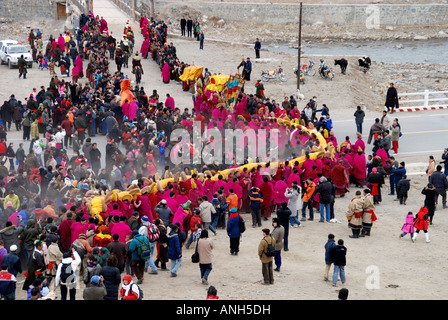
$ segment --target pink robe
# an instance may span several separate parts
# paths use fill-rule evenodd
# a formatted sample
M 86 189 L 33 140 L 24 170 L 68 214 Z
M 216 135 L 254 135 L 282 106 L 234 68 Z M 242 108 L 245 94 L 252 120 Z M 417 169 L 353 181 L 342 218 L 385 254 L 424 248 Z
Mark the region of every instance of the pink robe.
M 123 243 L 126 243 L 126 236 L 132 234 L 132 231 L 128 224 L 127 224 L 122 221 L 119 222 L 114 224 L 112 227 L 110 232 L 111 234 L 112 235 L 116 233 L 119 235 L 119 239 L 118 240 Z
M 284 179 L 288 179 L 288 178 L 291 173 L 291 168 L 289 166 L 285 166 L 283 171 L 282 176 L 286 178 Z
M 166 84 L 170 82 L 170 67 L 168 63 L 165 63 L 165 64 L 162 69 L 162 73 L 161 77 L 162 77 L 164 83 L 166 83 Z
M 129 112 L 130 104 L 125 102 L 123 102 L 122 107 L 123 116 L 127 117 L 129 120 Z
M 213 193 L 214 195 L 213 189 L 214 181 L 209 179 L 206 179 L 204 183 L 204 195 L 206 195 L 209 201 L 213 198 Z
M 168 197 L 167 199 L 166 197 L 167 206 L 170 208 L 173 213 L 176 212 L 179 207 L 179 206 L 177 202 L 174 198 Z
M 149 39 L 145 39 L 142 44 L 141 49 L 141 53 L 143 58 L 147 58 L 150 46 L 150 44 Z
M 106 209 L 106 215 L 110 216 L 112 217 L 116 215 L 120 217 L 121 216 L 124 214 L 119 210 L 118 209 L 116 210 L 112 210 L 114 209 L 109 210 L 109 207 L 107 211 Z
M 88 226 L 87 223 L 83 225 L 81 222 L 73 222 L 70 227 L 71 231 L 71 243 L 73 243 L 78 237 L 80 233 L 86 233 L 87 231 Z
M 59 36 L 58 39 L 57 44 L 58 42 L 59 49 L 60 47 L 61 52 L 65 52 L 65 38 L 63 36 Z
M 363 140 L 361 139 L 357 139 L 356 143 L 355 141 L 354 149 L 353 149 L 356 153 L 360 147 L 360 149 L 361 149 L 364 154 L 365 150 L 365 144 Z
M 122 212 L 127 218 L 127 219 L 131 218 L 132 215 L 134 211 L 134 209 L 133 205 L 125 201 L 118 200 L 119 207 Z
M 106 30 L 107 32 L 108 26 L 107 21 L 105 19 L 101 19 L 103 20 L 100 20 L 100 33 L 102 33 Z
M 183 231 L 185 231 L 183 226 L 183 222 L 186 217 L 188 216 L 189 212 L 185 212 L 185 210 L 181 207 L 179 207 L 175 212 L 172 223 L 174 224 L 178 221 L 180 225 L 180 229 Z
M 130 105 L 129 108 L 129 120 L 132 120 L 137 118 L 137 112 L 138 106 L 136 100 L 133 100 Z
M 149 221 L 150 221 L 152 224 L 154 220 L 153 218 L 153 214 L 149 198 L 148 197 L 144 195 L 139 195 L 141 196 L 137 196 L 137 201 L 140 201 L 141 203 L 139 207 L 135 209 L 139 212 L 139 219 L 145 215 L 147 216 Z
M 167 97 L 165 101 L 165 107 L 170 108 L 174 111 L 175 109 L 175 103 L 174 98 L 170 96 L 171 97 Z
M 302 168 L 304 172 L 304 178 L 305 180 L 308 179 L 309 175 L 313 169 L 312 168 L 314 164 L 315 166 L 315 161 L 311 159 L 306 159 L 303 164 L 302 167 Z
M 199 204 L 198 199 L 204 195 L 204 193 L 197 189 L 191 189 L 189 192 L 189 193 L 188 197 L 191 202 L 190 205 L 190 209 L 193 210 L 199 207 Z M 211 198 L 208 198 L 208 201 L 211 201 L 212 197 L 211 195 Z
M 287 186 L 290 188 L 292 187 L 293 181 L 296 181 L 299 186 L 301 186 L 301 180 L 299 175 L 292 172 L 286 181 Z
M 274 204 L 280 204 L 284 201 L 288 202 L 288 198 L 284 195 L 288 186 L 287 185 L 285 181 L 281 180 L 280 180 L 275 183 L 274 188 L 275 193 L 274 194 Z
M 220 188 L 221 186 L 224 187 L 224 191 L 226 189 L 226 185 L 227 183 L 223 180 L 218 180 L 214 182 L 213 187 L 213 194 L 217 193 L 217 192 Z
M 188 196 L 184 194 L 185 195 L 179 194 L 174 197 L 174 198 L 176 201 L 178 205 L 178 206 L 182 206 L 181 205 L 186 203 L 189 199 L 190 200 Z
M 354 165 L 353 167 L 352 174 L 355 179 L 362 180 L 366 179 L 366 158 L 364 154 L 360 155 L 356 154 L 354 160 Z
M 386 168 L 387 167 L 386 160 L 388 160 L 388 156 L 385 150 L 381 148 L 377 150 L 377 156 L 379 156 L 380 157 L 384 168 Z
M 84 75 L 83 70 L 83 62 L 81 56 L 82 55 L 78 55 L 76 59 L 75 60 L 75 65 L 77 69 L 78 75 L 79 78 L 83 78 Z

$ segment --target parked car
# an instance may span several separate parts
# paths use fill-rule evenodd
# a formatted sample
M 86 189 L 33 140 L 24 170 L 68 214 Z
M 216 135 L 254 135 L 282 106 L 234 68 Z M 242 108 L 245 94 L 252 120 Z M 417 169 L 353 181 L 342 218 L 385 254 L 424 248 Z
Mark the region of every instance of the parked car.
M 31 54 L 27 48 L 22 44 L 14 40 L 4 40 L 0 42 L 0 64 L 7 64 L 11 68 L 18 65 L 18 60 L 22 54 L 28 65 L 28 68 L 32 68 L 33 64 L 33 59 Z

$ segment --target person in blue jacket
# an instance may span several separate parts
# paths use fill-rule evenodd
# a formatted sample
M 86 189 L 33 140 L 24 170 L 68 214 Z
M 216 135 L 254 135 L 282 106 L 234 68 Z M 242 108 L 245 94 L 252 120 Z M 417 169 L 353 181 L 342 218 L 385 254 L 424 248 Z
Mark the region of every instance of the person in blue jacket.
M 255 187 L 254 187 L 248 191 L 248 195 L 250 200 L 250 204 L 249 205 L 251 210 L 252 218 L 252 227 L 256 227 L 257 225 L 261 228 L 261 204 L 263 201 L 263 194 L 261 193 L 259 188 Z
M 133 238 L 129 245 L 128 251 L 131 253 L 131 268 L 137 278 L 137 284 L 141 284 L 143 281 L 144 275 L 145 261 L 141 259 L 139 255 L 139 251 L 138 249 L 142 242 L 146 242 L 149 246 L 149 239 L 138 232 L 138 230 L 133 230 Z
M 328 239 L 324 247 L 325 249 L 325 264 L 326 264 L 324 276 L 324 280 L 327 281 L 329 280 L 329 273 L 331 266 L 333 262 L 332 258 L 330 254 L 332 250 L 336 247 L 335 238 L 336 237 L 332 234 L 328 234 Z
M 233 255 L 237 255 L 239 251 L 240 238 L 241 234 L 240 231 L 239 222 L 241 218 L 239 214 L 238 213 L 236 208 L 232 208 L 231 210 L 230 208 L 230 214 L 229 218 L 227 222 L 227 233 L 229 237 L 230 241 L 230 254 Z
M 176 224 L 171 224 L 170 227 L 171 231 L 168 235 L 168 257 L 171 261 L 171 265 L 170 269 L 171 272 L 170 277 L 176 277 L 179 268 L 180 268 L 182 261 L 182 255 L 181 242 L 179 238 L 179 226 Z

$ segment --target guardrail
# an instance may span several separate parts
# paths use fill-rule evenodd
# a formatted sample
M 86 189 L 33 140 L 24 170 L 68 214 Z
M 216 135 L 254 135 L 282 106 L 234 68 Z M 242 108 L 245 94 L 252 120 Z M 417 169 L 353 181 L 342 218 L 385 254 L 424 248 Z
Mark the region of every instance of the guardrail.
M 139 21 L 140 19 L 140 14 L 136 9 L 136 1 L 134 0 L 111 0 L 116 6 L 126 14 L 134 21 Z
M 398 93 L 400 106 L 397 110 L 398 112 L 413 111 L 431 110 L 446 109 L 448 108 L 448 98 L 446 95 L 448 91 L 434 91 L 426 90 L 422 92 L 410 93 Z M 409 100 L 407 99 L 403 99 L 403 97 L 415 97 L 417 96 L 424 97 L 420 99 L 413 99 Z M 437 97 L 437 95 L 442 95 L 441 97 Z
M 89 10 L 92 10 L 91 5 L 91 0 L 69 0 L 68 3 L 69 4 L 74 6 L 78 9 L 80 13 L 88 14 Z

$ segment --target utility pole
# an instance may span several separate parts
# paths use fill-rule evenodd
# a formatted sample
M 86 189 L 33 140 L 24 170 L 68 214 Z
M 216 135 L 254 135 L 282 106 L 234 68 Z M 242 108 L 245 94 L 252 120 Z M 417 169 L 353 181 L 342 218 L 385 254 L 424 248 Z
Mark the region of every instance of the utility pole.
M 297 89 L 300 90 L 300 82 L 301 64 L 301 37 L 302 19 L 302 2 L 300 2 L 300 7 L 299 22 L 299 26 L 298 45 L 298 60 L 297 79 Z
M 151 19 L 154 18 L 154 0 L 150 0 L 150 17 Z

